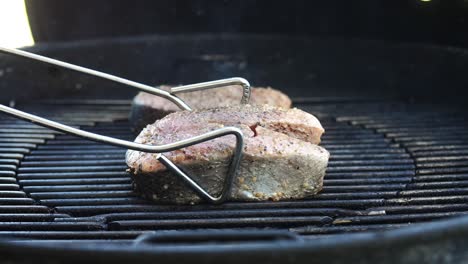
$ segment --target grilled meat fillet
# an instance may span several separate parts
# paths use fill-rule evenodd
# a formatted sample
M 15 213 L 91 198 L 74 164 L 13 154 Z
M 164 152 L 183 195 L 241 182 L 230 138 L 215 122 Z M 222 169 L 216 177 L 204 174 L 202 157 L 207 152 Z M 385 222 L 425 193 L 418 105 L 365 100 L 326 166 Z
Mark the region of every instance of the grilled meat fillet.
M 286 110 L 268 106 L 254 106 L 246 105 L 215 109 L 177 112 L 169 115 L 144 129 L 136 139 L 137 143 L 152 144 L 164 144 L 184 139 L 226 126 L 234 126 L 240 128 L 244 135 L 243 157 L 230 193 L 230 200 L 247 201 L 298 199 L 310 196 L 321 190 L 329 155 L 325 149 L 315 144 L 319 141 L 323 129 L 316 118 L 300 110 L 294 109 Z M 229 135 L 165 154 L 168 158 L 187 172 L 213 195 L 221 190 L 228 168 L 235 144 L 235 136 Z M 154 158 L 154 154 L 128 150 L 126 160 L 134 179 L 134 189 L 144 197 L 158 202 L 184 204 L 200 202 L 200 198 Z M 304 136 L 304 131 L 315 131 L 315 137 Z M 235 120 L 236 116 L 245 118 Z
M 161 97 L 141 92 L 133 99 L 130 117 L 130 121 L 135 132 L 140 132 L 144 127 L 169 114 L 181 110 L 175 104 Z M 188 104 L 193 109 L 203 109 L 227 106 L 240 104 L 240 100 L 242 96 L 242 90 L 237 86 L 228 86 L 228 87 L 206 90 L 196 91 L 188 93 L 182 93 L 178 96 Z M 250 103 L 256 105 L 261 105 L 265 104 L 285 108 L 291 108 L 291 101 L 287 95 L 275 89 L 269 87 L 263 88 L 251 88 L 251 94 Z M 158 88 L 168 91 L 171 87 L 169 86 L 162 86 Z

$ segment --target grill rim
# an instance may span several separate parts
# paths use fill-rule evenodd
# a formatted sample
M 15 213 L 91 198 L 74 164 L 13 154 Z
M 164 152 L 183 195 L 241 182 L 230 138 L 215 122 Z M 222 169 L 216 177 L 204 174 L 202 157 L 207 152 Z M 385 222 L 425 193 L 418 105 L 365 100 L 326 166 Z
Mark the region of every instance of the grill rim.
M 281 45 L 272 47 L 287 50 L 302 50 L 301 54 L 309 55 L 314 50 L 328 48 L 337 44 L 341 52 L 343 43 L 349 48 L 351 56 L 355 53 L 351 48 L 364 49 L 366 55 L 372 48 L 379 52 L 384 51 L 407 56 L 413 54 L 425 60 L 433 59 L 437 62 L 422 64 L 438 66 L 434 70 L 442 73 L 444 69 L 454 67 L 453 72 L 457 72 L 455 86 L 460 89 L 447 89 L 439 96 L 424 96 L 425 93 L 439 95 L 441 87 L 427 87 L 422 91 L 415 91 L 408 95 L 417 85 L 411 85 L 395 94 L 380 93 L 363 96 L 365 101 L 371 98 L 382 99 L 406 99 L 410 100 L 417 98 L 431 103 L 435 97 L 439 102 L 460 102 L 460 92 L 465 85 L 464 68 L 456 65 L 468 63 L 468 53 L 466 48 L 428 43 L 385 41 L 376 39 L 358 38 L 353 38 L 341 36 L 292 36 L 285 34 L 268 34 L 250 33 L 246 34 L 226 33 L 222 34 L 204 33 L 192 34 L 156 34 L 137 36 L 127 36 L 87 39 L 70 42 L 66 41 L 38 43 L 33 46 L 23 48 L 24 50 L 57 58 L 69 58 L 72 62 L 92 67 L 97 63 L 100 69 L 110 72 L 132 72 L 128 69 L 124 70 L 118 66 L 124 58 L 128 60 L 138 57 L 139 52 L 134 52 L 140 48 L 153 48 L 157 46 L 162 55 L 168 55 L 170 60 L 178 59 L 181 51 L 190 50 L 202 56 L 213 43 L 223 43 L 226 48 L 216 52 L 222 52 L 237 58 L 236 54 L 243 54 L 243 49 L 247 49 L 257 53 L 258 43 L 268 47 L 274 43 L 281 43 Z M 52 98 L 69 98 L 70 94 L 77 95 L 74 85 L 67 86 L 62 84 L 74 84 L 74 80 L 78 80 L 77 75 L 70 75 L 66 73 L 60 73 L 62 77 L 58 78 L 51 76 L 40 71 L 36 73 L 28 70 L 27 76 L 14 74 L 7 80 L 0 81 L 0 87 L 8 87 L 11 81 L 15 84 L 18 80 L 31 79 L 41 77 L 46 78 L 47 88 L 30 89 L 30 84 L 23 87 L 25 95 L 19 95 L 13 91 L 6 91 L 0 96 L 0 100 L 5 101 L 16 99 L 30 101 L 47 97 Z M 82 88 L 78 97 L 85 98 L 109 98 L 109 91 L 103 93 L 95 89 L 88 89 L 87 81 L 82 78 Z M 94 60 L 81 54 L 85 52 L 90 54 L 115 49 L 121 56 L 107 58 L 103 61 L 104 57 L 94 62 L 88 61 L 82 64 L 83 60 Z M 303 87 L 291 86 L 290 90 L 293 97 L 304 96 L 308 100 L 317 95 Z M 24 64 L 2 54 L 0 62 L 0 66 L 16 65 L 15 68 L 25 68 Z M 127 98 L 134 94 L 116 89 L 112 98 L 117 99 Z M 175 72 L 173 68 L 167 67 L 167 63 L 163 63 L 163 68 L 158 70 L 163 75 L 167 72 Z M 130 75 L 122 74 L 136 80 L 147 79 L 141 76 L 134 77 Z M 378 61 L 385 66 L 389 66 L 389 61 Z M 250 44 L 229 46 L 237 42 Z M 331 94 L 324 95 L 333 102 Z M 148 56 L 139 59 L 147 60 L 151 60 Z M 128 54 L 122 53 L 122 49 L 128 50 Z M 57 79 L 61 80 L 61 85 L 57 85 Z M 257 82 L 266 84 L 265 79 Z M 306 94 L 297 93 L 302 89 Z M 449 58 L 445 60 L 439 60 L 440 57 Z M 355 97 L 350 92 L 346 96 Z M 145 64 L 140 61 L 134 64 Z M 339 90 L 341 94 L 347 90 Z M 447 87 L 444 82 L 443 88 Z M 447 60 L 451 62 L 446 65 Z M 165 82 L 175 82 L 170 80 Z M 415 82 L 424 80 L 419 79 Z M 143 81 L 149 83 L 152 81 Z
M 36 259 L 41 256 L 46 256 L 48 261 L 65 261 L 70 262 L 88 261 L 97 262 L 113 260 L 117 263 L 124 263 L 130 260 L 137 260 L 146 263 L 154 263 L 156 256 L 159 263 L 173 263 L 178 260 L 190 260 L 195 263 L 213 263 L 221 260 L 227 263 L 237 263 L 241 260 L 258 260 L 286 263 L 294 262 L 321 263 L 325 260 L 336 264 L 341 260 L 348 262 L 357 257 L 365 263 L 373 263 L 378 260 L 382 263 L 393 263 L 397 260 L 407 260 L 407 252 L 413 250 L 417 253 L 415 257 L 433 258 L 437 262 L 438 244 L 448 243 L 454 247 L 466 246 L 468 242 L 465 238 L 468 234 L 468 216 L 462 216 L 449 219 L 440 220 L 429 223 L 421 223 L 386 231 L 349 234 L 341 234 L 320 239 L 293 240 L 286 243 L 257 243 L 243 244 L 215 247 L 176 247 L 172 245 L 156 247 L 148 246 L 131 247 L 112 244 L 102 246 L 96 249 L 91 246 L 59 244 L 31 245 L 12 242 L 0 241 L 0 253 L 5 260 L 26 259 Z M 237 254 L 235 259 L 225 258 Z M 467 257 L 463 254 L 455 257 Z M 423 246 L 424 250 L 416 251 Z M 390 258 L 382 259 L 383 255 Z

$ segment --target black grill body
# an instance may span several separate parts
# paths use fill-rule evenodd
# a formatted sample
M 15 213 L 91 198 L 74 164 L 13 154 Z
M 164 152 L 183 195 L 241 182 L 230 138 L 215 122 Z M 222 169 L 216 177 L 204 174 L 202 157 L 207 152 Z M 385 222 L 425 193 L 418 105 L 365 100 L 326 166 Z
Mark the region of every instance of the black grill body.
M 463 50 L 409 45 L 390 45 L 369 41 L 258 36 L 154 37 L 68 44 L 36 47 L 34 51 L 149 83 L 182 83 L 247 74 L 253 84 L 266 84 L 277 87 L 294 96 L 295 106 L 315 114 L 326 129 L 322 145 L 330 151 L 331 157 L 322 193 L 307 200 L 295 201 L 184 206 L 155 205 L 136 196 L 132 191 L 131 180 L 125 169 L 125 150 L 76 138 L 5 116 L 0 117 L 0 234 L 8 239 L 0 249 L 7 260 L 24 261 L 43 256 L 52 261 L 99 261 L 110 260 L 120 263 L 135 259 L 143 262 L 189 260 L 195 262 L 231 262 L 264 260 L 281 263 L 302 261 L 310 263 L 327 261 L 333 263 L 358 260 L 362 263 L 429 262 L 433 263 L 465 261 L 467 223 L 468 165 L 467 111 L 455 94 L 465 83 L 461 70 L 466 63 Z M 19 98 L 14 102 L 17 108 L 90 131 L 125 139 L 133 139 L 127 120 L 133 91 L 83 76 L 2 56 L 0 62 L 6 73 L 0 80 L 1 87 L 8 90 L 3 96 L 3 100 Z M 355 58 L 366 58 L 375 67 L 347 68 Z M 344 48 L 343 43 L 351 44 L 331 61 L 323 53 Z M 205 56 L 211 47 L 219 56 L 213 62 Z M 427 73 L 428 67 L 441 72 L 436 77 Z M 13 88 L 22 86 L 28 93 L 18 93 Z M 38 100 L 45 91 L 52 98 Z M 379 54 L 396 54 L 393 58 L 376 56 Z M 260 51 L 268 43 L 273 43 L 271 49 Z M 411 86 L 421 80 L 428 86 Z M 331 65 L 338 65 L 335 77 Z M 417 59 L 434 62 L 429 66 Z M 441 90 L 443 83 L 452 85 Z M 290 63 L 275 65 L 275 61 Z

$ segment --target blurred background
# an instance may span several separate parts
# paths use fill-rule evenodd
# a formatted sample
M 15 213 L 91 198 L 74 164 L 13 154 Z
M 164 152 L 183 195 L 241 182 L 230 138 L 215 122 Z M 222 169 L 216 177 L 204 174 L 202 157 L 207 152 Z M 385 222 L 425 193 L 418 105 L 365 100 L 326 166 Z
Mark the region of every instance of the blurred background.
M 338 0 L 318 1 L 296 0 L 281 1 L 261 0 L 98 0 L 65 1 L 61 0 L 0 0 L 0 45 L 16 47 L 32 45 L 31 51 L 152 85 L 169 84 L 185 84 L 238 76 L 246 77 L 254 86 L 270 86 L 280 89 L 297 98 L 366 96 L 410 99 L 415 98 L 461 98 L 453 95 L 467 94 L 468 82 L 466 71 L 468 64 L 468 0 L 366 0 L 352 1 Z M 90 77 L 5 56 L 0 62 L 0 66 L 10 70 L 8 78 L 0 79 L 0 88 L 21 82 L 26 89 L 34 90 L 34 95 L 61 96 L 117 97 L 130 98 L 135 92 Z M 7 97 L 19 97 L 18 93 L 12 92 Z
M 103 0 L 97 1 L 89 0 L 73 1 L 51 0 L 25 0 L 32 31 L 32 35 L 37 42 L 46 41 L 63 41 L 137 35 L 187 33 L 253 33 L 328 36 L 341 36 L 372 39 L 382 39 L 396 41 L 425 42 L 458 46 L 464 46 L 468 44 L 467 24 L 468 0 L 408 0 L 396 1 L 374 0 L 346 1 L 337 0 L 321 1 L 292 0 L 286 1 L 251 0 L 247 1 L 224 0 L 220 1 L 210 0 L 169 0 L 159 1 L 141 0 L 137 1 L 123 0 Z M 1 0 L 0 5 L 0 44 L 11 46 L 31 45 L 33 43 L 27 21 L 24 0 Z

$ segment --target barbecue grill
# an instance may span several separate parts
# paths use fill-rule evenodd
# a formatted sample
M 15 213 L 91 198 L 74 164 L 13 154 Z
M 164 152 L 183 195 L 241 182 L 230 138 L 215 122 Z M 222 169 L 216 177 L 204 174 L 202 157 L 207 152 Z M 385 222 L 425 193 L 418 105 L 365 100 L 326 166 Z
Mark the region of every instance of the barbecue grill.
M 202 263 L 251 261 L 329 263 L 353 262 L 368 263 L 458 263 L 467 261 L 468 209 L 468 121 L 460 90 L 468 85 L 465 73 L 468 63 L 468 53 L 463 49 L 430 45 L 399 43 L 332 37 L 316 37 L 231 34 L 227 35 L 151 36 L 37 45 L 29 51 L 147 83 L 191 83 L 236 76 L 246 77 L 253 85 L 270 85 L 283 89 L 293 97 L 294 105 L 317 116 L 326 130 L 322 144 L 331 154 L 322 193 L 309 199 L 296 201 L 207 204 L 184 206 L 154 204 L 138 197 L 132 190 L 132 182 L 126 171 L 125 150 L 64 134 L 4 115 L 0 115 L 0 236 L 0 262 L 26 262 L 41 258 L 57 263 L 88 261 L 139 262 L 143 263 L 189 261 Z M 0 82 L 2 102 L 18 109 L 88 131 L 128 140 L 135 139 L 127 120 L 133 91 L 114 84 L 52 66 L 46 66 L 0 54 Z

